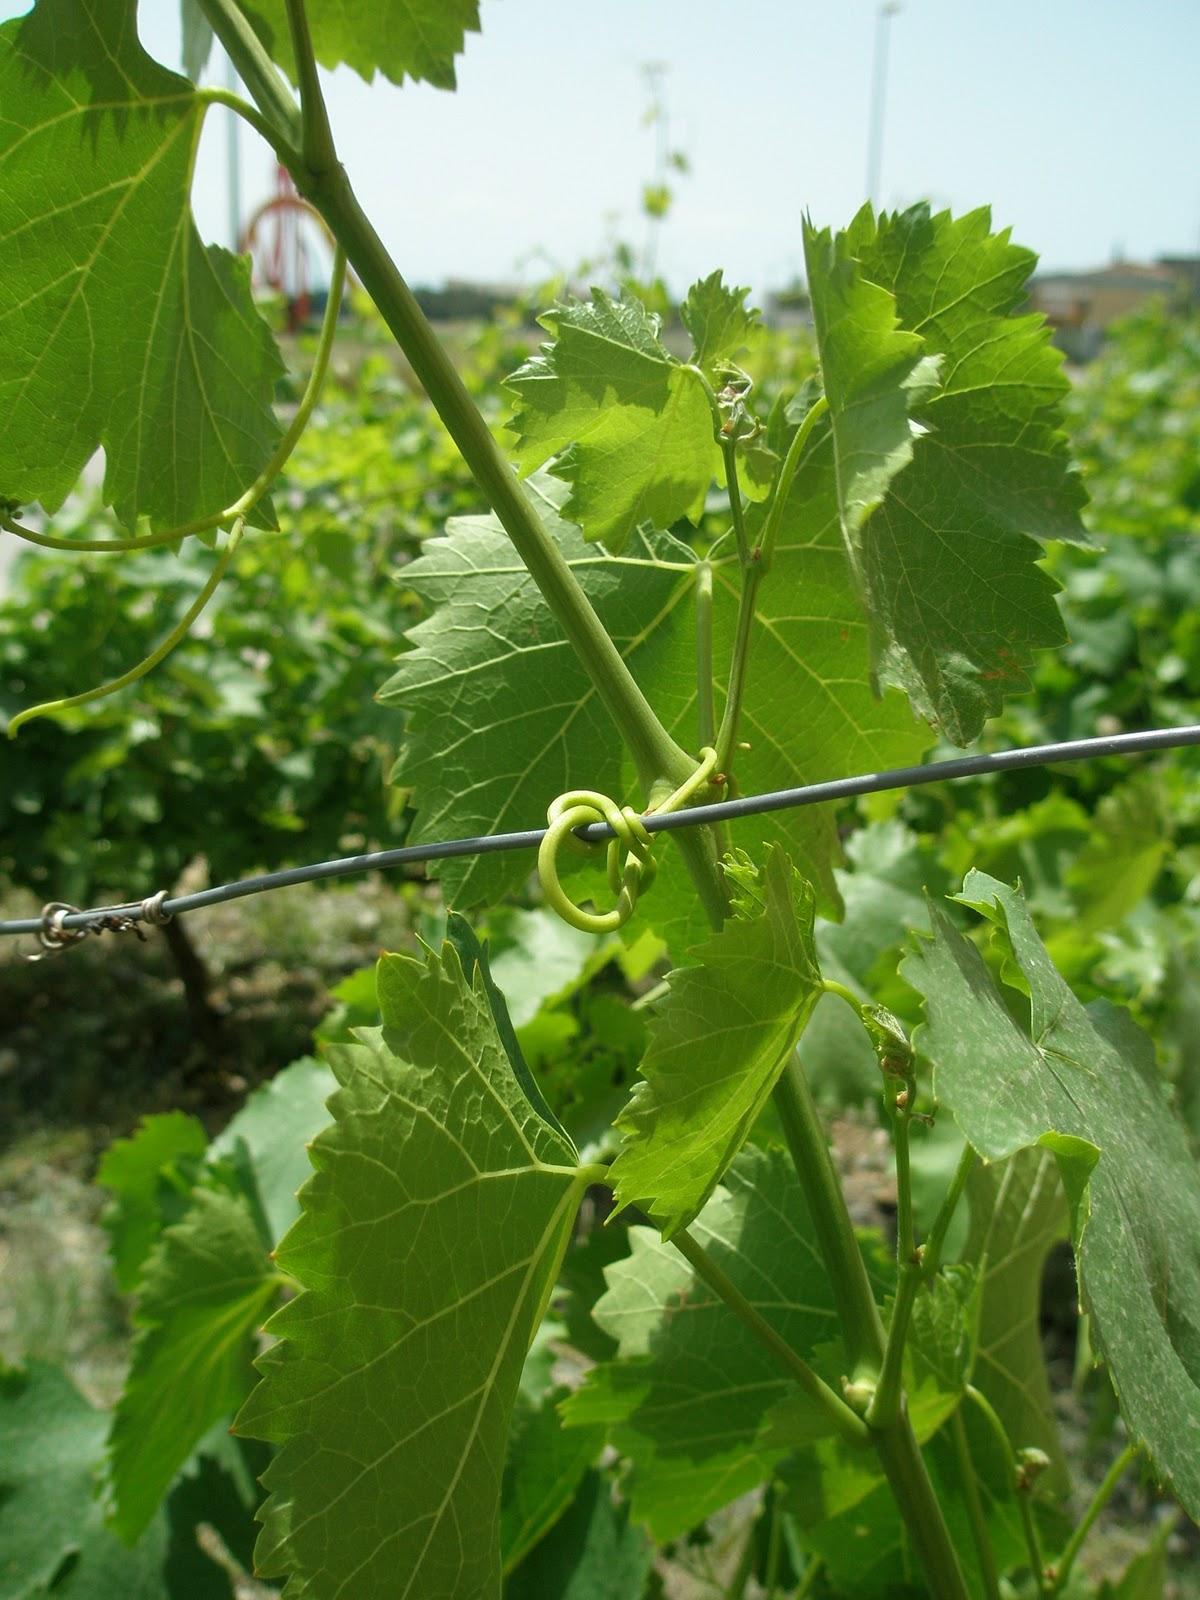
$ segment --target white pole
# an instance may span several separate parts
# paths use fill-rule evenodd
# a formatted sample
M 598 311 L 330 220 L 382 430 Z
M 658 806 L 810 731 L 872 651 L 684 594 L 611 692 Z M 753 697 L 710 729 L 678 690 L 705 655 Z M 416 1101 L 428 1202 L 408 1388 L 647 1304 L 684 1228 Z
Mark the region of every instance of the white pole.
M 887 55 L 890 19 L 902 8 L 898 0 L 887 0 L 878 6 L 876 23 L 872 93 L 871 97 L 866 184 L 867 198 L 877 211 L 882 155 L 884 111 L 887 65 Z

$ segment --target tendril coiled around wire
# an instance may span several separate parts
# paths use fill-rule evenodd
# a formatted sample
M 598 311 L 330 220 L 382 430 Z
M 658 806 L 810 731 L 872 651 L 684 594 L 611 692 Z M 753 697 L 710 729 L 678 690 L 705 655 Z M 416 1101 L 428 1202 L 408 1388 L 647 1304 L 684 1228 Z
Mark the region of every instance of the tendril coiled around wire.
M 567 923 L 585 932 L 602 933 L 614 931 L 630 919 L 640 894 L 649 889 L 658 868 L 652 853 L 653 841 L 638 812 L 595 790 L 575 790 L 556 797 L 548 809 L 548 828 L 538 851 L 538 874 L 546 901 Z M 584 857 L 593 857 L 605 850 L 609 886 L 617 896 L 616 906 L 605 912 L 590 912 L 573 902 L 564 890 L 558 876 L 558 853 L 563 846 Z M 712 780 L 718 758 L 713 747 L 704 747 L 699 767 L 654 810 L 660 812 L 675 811 Z M 581 839 L 575 829 L 600 821 L 612 827 L 615 837 L 604 842 Z M 622 846 L 627 853 L 623 868 L 620 861 Z

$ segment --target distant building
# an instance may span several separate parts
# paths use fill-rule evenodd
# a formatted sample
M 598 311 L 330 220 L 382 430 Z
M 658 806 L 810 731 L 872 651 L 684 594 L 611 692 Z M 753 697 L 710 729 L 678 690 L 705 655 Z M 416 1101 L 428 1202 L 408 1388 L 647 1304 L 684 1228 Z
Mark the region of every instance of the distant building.
M 768 292 L 764 312 L 764 320 L 769 327 L 780 330 L 812 326 L 813 320 L 810 297 L 806 285 L 800 279 L 795 279 L 787 288 Z
M 1030 283 L 1029 302 L 1031 308 L 1044 314 L 1053 327 L 1055 341 L 1070 359 L 1081 363 L 1096 356 L 1108 326 L 1155 296 L 1177 303 L 1192 304 L 1200 303 L 1200 257 L 1171 257 L 1146 265 L 1118 260 L 1106 267 L 1085 272 L 1037 274 Z

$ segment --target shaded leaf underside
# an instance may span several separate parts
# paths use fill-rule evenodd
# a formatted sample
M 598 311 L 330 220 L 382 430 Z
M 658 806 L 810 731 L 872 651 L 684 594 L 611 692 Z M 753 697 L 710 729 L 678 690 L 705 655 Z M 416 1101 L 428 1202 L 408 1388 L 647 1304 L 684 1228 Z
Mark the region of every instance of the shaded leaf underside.
M 1079 512 L 1086 496 L 1069 462 L 1060 406 L 1068 384 L 1042 318 L 1013 315 L 1036 257 L 1011 243 L 1007 232 L 990 233 L 990 213 L 981 209 L 957 219 L 919 207 L 877 221 L 866 207 L 838 242 L 838 260 L 817 248 L 824 237 L 809 233 L 815 309 L 839 287 L 841 316 L 831 318 L 821 364 L 832 364 L 826 387 L 852 401 L 834 414 L 844 453 L 842 516 L 850 546 L 860 560 L 876 678 L 904 689 L 917 709 L 960 745 L 971 742 L 1009 694 L 1026 688 L 1033 650 L 1064 641 L 1052 580 L 1034 564 L 1041 552 L 1035 540 L 1084 538 Z M 899 347 L 889 369 L 883 353 L 912 335 L 937 363 L 937 390 L 916 384 Z M 848 313 L 873 307 L 877 339 L 868 342 Z M 902 407 L 919 426 L 907 467 Z M 855 373 L 872 370 L 872 356 L 881 369 L 861 391 Z M 881 290 L 895 309 L 899 328 L 889 328 Z
M 1055 1152 L 1068 1194 L 1083 1302 L 1091 1315 L 1094 1346 L 1107 1362 L 1131 1433 L 1145 1441 L 1156 1464 L 1191 1515 L 1200 1510 L 1200 1185 L 1183 1130 L 1163 1098 L 1150 1043 L 1125 1014 L 1099 1002 L 1086 1008 L 1074 997 L 1045 952 L 1020 893 L 980 873 L 971 873 L 961 896 L 996 923 L 1032 996 L 1031 1038 L 1015 1024 L 974 945 L 935 907 L 930 907 L 935 934 L 905 959 L 903 974 L 924 996 L 928 1020 L 919 1039 L 934 1064 L 937 1095 L 949 1105 L 968 1140 L 987 1159 L 999 1159 L 1040 1142 Z
M 370 84 L 377 71 L 398 85 L 408 77 L 446 90 L 456 87 L 455 58 L 463 51 L 466 33 L 479 31 L 479 0 L 340 0 L 335 4 L 315 4 L 308 7 L 309 28 L 316 60 L 328 69 L 346 63 Z M 285 0 L 241 0 L 241 5 L 274 60 L 296 79 Z
M 677 1537 L 715 1510 L 764 1481 L 787 1450 L 760 1444 L 757 1436 L 769 1411 L 795 1391 L 772 1356 L 695 1274 L 679 1254 L 650 1229 L 630 1229 L 632 1255 L 605 1270 L 609 1288 L 594 1310 L 597 1324 L 620 1342 L 618 1358 L 595 1367 L 564 1409 L 571 1424 L 606 1422 L 611 1440 L 631 1461 L 625 1481 L 635 1517 L 646 1522 L 659 1540 Z M 784 1153 L 745 1149 L 690 1232 L 745 1295 L 800 1353 L 837 1337 L 836 1312 L 797 1179 Z

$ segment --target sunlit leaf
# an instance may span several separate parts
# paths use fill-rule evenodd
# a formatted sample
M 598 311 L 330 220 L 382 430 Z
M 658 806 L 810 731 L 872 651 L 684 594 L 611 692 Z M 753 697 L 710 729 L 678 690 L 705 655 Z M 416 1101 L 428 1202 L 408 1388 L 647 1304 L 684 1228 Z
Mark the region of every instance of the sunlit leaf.
M 240 496 L 264 466 L 280 434 L 271 409 L 274 384 L 284 371 L 273 340 L 252 302 L 248 261 L 202 244 L 189 211 L 189 190 L 205 105 L 189 82 L 152 62 L 136 40 L 134 0 L 40 0 L 31 14 L 0 26 L 0 349 L 0 497 L 58 507 L 99 445 L 106 450 L 105 496 L 129 528 L 142 514 L 161 527 L 175 526 L 220 510 Z
M 665 529 L 682 516 L 697 520 L 719 463 L 712 410 L 698 375 L 667 353 L 660 340 L 659 320 L 630 296 L 616 302 L 597 288 L 590 302 L 561 305 L 541 318 L 555 339 L 507 382 L 519 405 L 511 427 L 517 435 L 516 458 L 527 472 L 558 455 L 553 471 L 571 486 L 562 513 L 580 526 L 584 536 L 619 552 L 642 521 Z
M 625 1142 L 608 1176 L 618 1205 L 639 1204 L 668 1236 L 690 1224 L 712 1193 L 766 1101 L 822 990 L 813 941 L 812 895 L 776 847 L 762 872 L 741 873 L 739 915 L 694 954 L 698 964 L 675 970 L 670 979 L 670 991 L 650 1023 L 650 1042 L 633 1096 L 617 1123 Z

